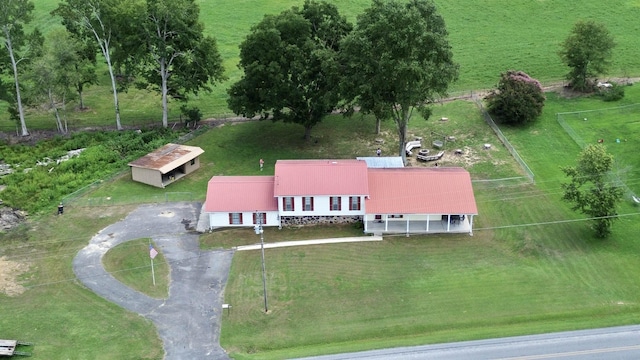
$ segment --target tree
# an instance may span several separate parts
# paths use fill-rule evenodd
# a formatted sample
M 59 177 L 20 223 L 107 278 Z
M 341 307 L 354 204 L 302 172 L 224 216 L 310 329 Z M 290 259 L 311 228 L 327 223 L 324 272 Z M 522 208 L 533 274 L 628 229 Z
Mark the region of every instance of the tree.
M 371 7 L 358 16 L 356 28 L 342 43 L 343 83 L 343 95 L 349 99 L 355 99 L 364 112 L 372 112 L 377 115 L 391 114 L 397 128 L 399 139 L 399 155 L 406 160 L 405 147 L 407 126 L 415 107 L 424 114 L 430 113 L 426 106 L 434 100 L 436 94 L 444 95 L 450 83 L 456 79 L 458 74 L 458 66 L 454 61 L 443 18 L 438 14 L 435 5 L 429 0 L 413 0 L 409 2 L 374 0 Z M 386 107 L 387 111 L 376 112 Z
M 616 205 L 622 198 L 622 190 L 607 180 L 613 165 L 613 156 L 607 153 L 605 147 L 601 144 L 587 146 L 578 157 L 577 166 L 573 167 L 563 167 L 562 171 L 570 178 L 570 183 L 561 185 L 564 191 L 563 200 L 573 203 L 573 210 L 578 211 L 591 217 L 594 222 L 594 229 L 598 237 L 605 238 L 610 234 L 612 224 L 617 215 Z
M 112 52 L 115 45 L 113 41 L 118 34 L 126 35 L 130 33 L 126 28 L 126 24 L 135 23 L 135 19 L 128 18 L 124 9 L 136 3 L 125 0 L 65 0 L 51 14 L 62 16 L 62 22 L 69 32 L 81 40 L 94 39 L 100 49 L 105 60 L 111 81 L 114 102 L 116 125 L 117 130 L 122 130 L 118 96 L 118 86 L 112 58 Z
M 341 40 L 351 31 L 351 26 L 344 17 L 339 14 L 337 7 L 329 3 L 306 0 L 302 9 L 294 7 L 277 15 L 268 15 L 258 24 L 252 28 L 250 33 L 240 46 L 240 68 L 244 70 L 244 76 L 230 87 L 228 103 L 231 110 L 246 117 L 252 117 L 259 113 L 263 119 L 271 117 L 274 121 L 280 120 L 299 124 L 305 127 L 304 139 L 310 139 L 311 129 L 337 106 L 339 99 L 339 70 L 337 56 Z
M 575 24 L 570 34 L 563 43 L 559 54 L 564 63 L 571 68 L 567 76 L 572 88 L 579 91 L 589 91 L 593 89 L 595 82 L 590 79 L 604 73 L 609 65 L 615 43 L 612 36 L 604 25 L 591 21 L 580 21 Z
M 539 81 L 532 78 L 524 72 L 512 70 L 502 74 L 497 89 L 491 92 L 487 97 L 489 112 L 500 122 L 511 124 L 521 124 L 533 121 L 541 114 L 544 106 L 545 97 L 543 89 Z
M 77 70 L 77 65 L 80 61 L 78 50 L 81 45 L 64 30 L 52 30 L 43 53 L 32 61 L 29 72 L 25 75 L 30 85 L 30 92 L 34 101 L 45 98 L 48 106 L 53 111 L 58 131 L 65 134 L 67 130 L 66 120 L 64 125 L 59 111 L 65 109 L 70 89 L 80 82 L 81 75 Z
M 4 0 L 0 2 L 0 34 L 4 47 L 8 53 L 13 74 L 15 89 L 15 96 L 21 128 L 21 135 L 25 137 L 29 135 L 24 116 L 24 112 L 20 90 L 18 64 L 29 55 L 19 56 L 19 50 L 28 43 L 28 38 L 24 31 L 24 25 L 31 21 L 31 13 L 34 9 L 33 3 L 29 0 Z
M 161 93 L 162 101 L 163 115 L 162 119 L 164 128 L 168 126 L 168 96 L 183 100 L 188 92 L 196 93 L 200 90 L 210 90 L 210 84 L 224 79 L 222 62 L 215 39 L 203 36 L 204 26 L 199 20 L 199 6 L 192 0 L 147 0 L 147 4 L 145 20 L 142 24 L 143 30 L 138 33 L 141 37 L 136 42 L 132 42 L 131 54 L 140 48 L 140 44 L 145 44 L 141 63 L 152 64 L 143 71 L 143 75 L 149 85 Z
M 78 96 L 79 106 L 79 110 L 85 110 L 86 108 L 83 95 L 85 86 L 98 84 L 98 78 L 96 74 L 97 57 L 96 56 L 97 50 L 95 42 L 91 42 L 86 39 L 81 40 L 77 39 L 70 39 L 70 41 L 75 41 L 78 45 L 76 49 L 76 60 L 73 65 L 76 72 L 75 82 L 73 85 Z

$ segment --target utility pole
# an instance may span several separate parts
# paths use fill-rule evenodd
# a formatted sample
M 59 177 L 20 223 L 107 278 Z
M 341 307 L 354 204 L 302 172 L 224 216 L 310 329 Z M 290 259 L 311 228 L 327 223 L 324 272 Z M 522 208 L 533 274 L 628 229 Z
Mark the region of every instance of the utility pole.
M 263 228 L 262 223 L 262 213 L 256 212 L 256 219 L 258 223 L 254 228 L 255 232 L 260 235 L 261 246 L 262 266 L 262 278 L 263 282 L 264 300 L 265 313 L 268 313 L 268 303 L 267 296 L 266 277 L 265 257 L 264 246 Z

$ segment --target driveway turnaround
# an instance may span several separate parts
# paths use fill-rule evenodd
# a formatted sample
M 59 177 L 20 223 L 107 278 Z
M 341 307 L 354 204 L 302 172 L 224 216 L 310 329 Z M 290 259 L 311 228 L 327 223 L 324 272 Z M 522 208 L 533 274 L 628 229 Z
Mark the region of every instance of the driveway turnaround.
M 230 359 L 219 344 L 220 327 L 222 314 L 223 291 L 227 280 L 233 254 L 233 250 L 203 251 L 199 250 L 198 235 L 191 230 L 198 220 L 201 203 L 168 203 L 140 206 L 121 221 L 105 228 L 92 238 L 88 245 L 79 252 L 73 261 L 73 270 L 78 279 L 87 287 L 102 297 L 144 317 L 150 319 L 155 325 L 163 342 L 167 360 Z M 147 237 L 152 239 L 169 264 L 171 280 L 168 299 L 155 299 L 125 286 L 105 271 L 101 259 L 109 249 L 123 242 Z

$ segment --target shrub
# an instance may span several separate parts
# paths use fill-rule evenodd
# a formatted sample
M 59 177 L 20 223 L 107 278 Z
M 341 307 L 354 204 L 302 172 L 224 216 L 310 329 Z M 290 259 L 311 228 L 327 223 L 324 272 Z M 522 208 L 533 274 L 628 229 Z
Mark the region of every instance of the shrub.
M 486 98 L 488 105 L 488 110 L 497 121 L 509 124 L 523 124 L 533 121 L 542 113 L 542 109 L 544 105 L 545 97 L 542 87 L 539 81 L 532 78 L 524 72 L 512 70 L 502 74 L 496 90 L 493 90 Z
M 603 101 L 608 102 L 622 100 L 620 99 L 624 98 L 625 92 L 624 86 L 611 82 L 609 87 L 599 86 L 597 94 L 602 97 Z

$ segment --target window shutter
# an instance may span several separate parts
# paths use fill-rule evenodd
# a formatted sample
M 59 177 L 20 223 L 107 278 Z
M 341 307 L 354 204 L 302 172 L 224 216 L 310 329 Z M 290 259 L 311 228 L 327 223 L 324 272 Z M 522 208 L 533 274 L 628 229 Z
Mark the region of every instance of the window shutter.
M 357 204 L 357 210 L 361 210 L 361 197 L 359 196 L 356 198 L 358 199 L 357 202 L 358 206 Z
M 285 211 L 286 211 L 286 197 L 283 197 L 282 200 L 282 210 Z
M 229 224 L 233 224 L 233 217 L 232 213 L 229 213 Z
M 243 224 L 243 214 L 241 213 L 239 213 L 239 223 L 242 224 Z
M 312 197 L 310 198 L 311 204 L 311 211 L 314 211 L 314 198 Z
M 341 211 L 341 197 L 337 197 L 338 205 L 338 210 Z
M 253 218 L 253 224 L 257 224 L 257 217 L 256 215 L 258 214 L 254 213 L 252 214 Z

